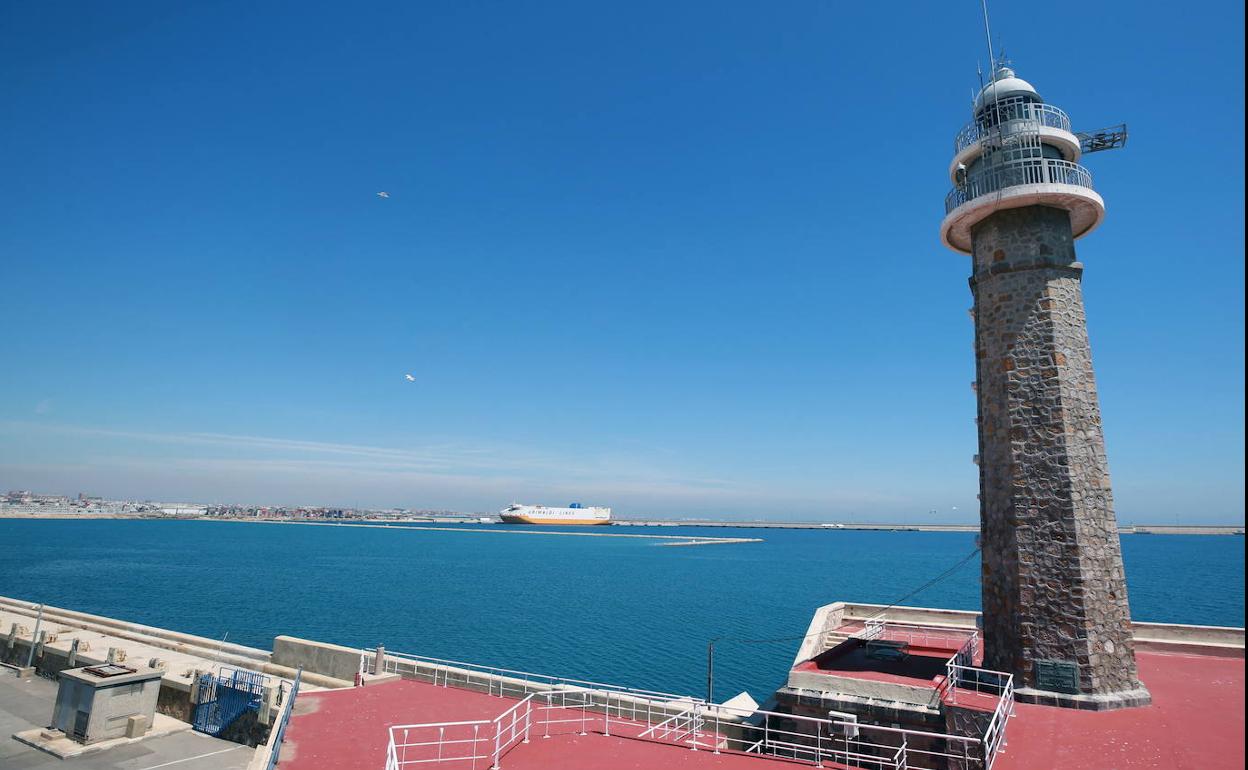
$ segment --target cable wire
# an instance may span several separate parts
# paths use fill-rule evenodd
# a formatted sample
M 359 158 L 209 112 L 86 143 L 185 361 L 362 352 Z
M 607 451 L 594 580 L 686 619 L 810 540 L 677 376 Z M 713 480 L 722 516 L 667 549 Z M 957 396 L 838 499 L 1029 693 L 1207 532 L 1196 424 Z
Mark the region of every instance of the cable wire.
M 981 551 L 978 546 L 956 563 L 935 577 L 886 606 L 874 615 L 872 619 L 878 618 L 890 609 L 929 588 L 946 579 Z M 826 633 L 826 629 L 798 636 L 757 639 L 743 639 L 725 636 L 716 638 L 720 641 L 731 641 L 741 644 L 759 644 L 802 641 L 808 638 Z

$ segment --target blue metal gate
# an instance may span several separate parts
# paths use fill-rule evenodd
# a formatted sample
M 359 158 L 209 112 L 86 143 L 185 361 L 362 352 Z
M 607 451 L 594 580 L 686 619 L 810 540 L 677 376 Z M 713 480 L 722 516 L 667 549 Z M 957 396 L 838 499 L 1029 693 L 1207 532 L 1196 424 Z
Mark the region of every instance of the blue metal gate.
M 265 675 L 248 671 L 222 667 L 218 675 L 208 674 L 200 675 L 194 706 L 193 725 L 195 730 L 216 736 L 223 732 L 240 717 L 249 711 L 258 711 L 261 704 L 267 679 Z

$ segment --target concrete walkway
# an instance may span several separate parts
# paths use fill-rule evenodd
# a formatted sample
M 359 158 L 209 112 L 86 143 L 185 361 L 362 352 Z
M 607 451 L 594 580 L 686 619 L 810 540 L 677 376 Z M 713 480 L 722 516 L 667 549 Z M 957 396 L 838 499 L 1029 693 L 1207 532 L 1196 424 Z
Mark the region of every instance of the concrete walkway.
M 120 649 L 129 664 L 146 665 L 152 658 L 162 661 L 166 672 L 163 679 L 164 687 L 189 692 L 194 670 L 215 671 L 223 665 L 259 672 L 291 682 L 296 671 L 272 665 L 270 652 L 235 644 L 54 607 L 46 607 L 40 630 L 51 636 L 44 653 L 64 662 L 75 639 L 80 643 L 77 665 L 94 665 L 105 661 L 110 647 Z M 19 630 L 15 640 L 17 654 L 12 662 L 23 666 L 34 636 L 38 604 L 0 596 L 0 661 L 5 660 L 7 638 L 15 623 Z M 314 691 L 324 686 L 346 686 L 351 683 L 309 673 L 303 677 L 304 690 Z
M 245 770 L 255 749 L 189 731 L 142 741 L 84 756 L 62 760 L 12 739 L 13 733 L 48 726 L 56 696 L 56 683 L 37 677 L 27 681 L 18 680 L 11 669 L 0 668 L 0 769 L 13 770 L 141 770 Z

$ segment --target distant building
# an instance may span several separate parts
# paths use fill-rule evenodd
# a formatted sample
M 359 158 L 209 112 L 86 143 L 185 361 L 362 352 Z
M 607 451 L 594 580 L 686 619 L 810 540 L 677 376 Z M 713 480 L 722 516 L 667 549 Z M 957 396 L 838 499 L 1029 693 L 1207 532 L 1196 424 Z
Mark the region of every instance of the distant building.
M 195 504 L 173 503 L 162 503 L 159 507 L 160 513 L 167 516 L 188 517 L 195 517 L 206 516 L 208 512 L 207 506 Z

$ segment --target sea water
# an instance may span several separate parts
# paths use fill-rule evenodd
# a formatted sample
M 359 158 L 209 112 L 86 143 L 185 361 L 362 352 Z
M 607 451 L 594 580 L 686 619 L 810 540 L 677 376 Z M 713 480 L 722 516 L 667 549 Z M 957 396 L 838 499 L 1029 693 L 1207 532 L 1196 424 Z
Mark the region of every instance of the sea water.
M 704 694 L 708 641 L 717 637 L 715 661 L 717 700 L 745 690 L 761 702 L 781 684 L 816 607 L 836 601 L 910 605 L 972 610 L 979 608 L 979 565 L 973 533 L 809 529 L 629 528 L 627 533 L 762 537 L 761 543 L 666 548 L 649 539 L 489 533 L 490 525 L 466 525 L 459 531 L 188 521 L 0 519 L 0 594 L 267 649 L 279 633 L 363 648 L 383 644 L 390 650 L 682 694 Z M 1242 538 L 1233 536 L 1125 535 L 1122 540 L 1133 617 L 1142 621 L 1243 626 L 1244 622 L 1244 554 Z M 961 562 L 947 578 L 910 597 L 906 595 Z

